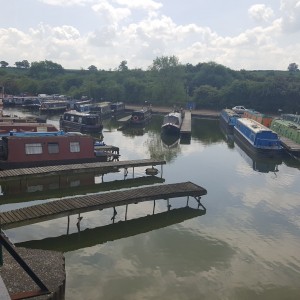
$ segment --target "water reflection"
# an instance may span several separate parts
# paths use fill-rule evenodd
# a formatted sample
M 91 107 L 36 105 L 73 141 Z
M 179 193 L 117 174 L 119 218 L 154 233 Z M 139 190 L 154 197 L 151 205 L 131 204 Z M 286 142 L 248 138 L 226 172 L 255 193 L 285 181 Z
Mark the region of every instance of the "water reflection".
M 266 173 L 271 172 L 275 173 L 279 171 L 278 166 L 282 163 L 283 159 L 279 156 L 275 157 L 271 157 L 266 154 L 259 153 L 255 154 L 252 153 L 245 148 L 241 142 L 240 144 L 238 139 L 234 141 L 235 145 L 235 148 L 239 153 L 245 160 L 253 169 L 255 171 Z
M 190 208 L 191 207 L 182 207 L 184 208 L 179 208 L 135 219 L 123 221 L 91 229 L 86 229 L 80 232 L 62 236 L 24 242 L 16 245 L 19 246 L 40 249 L 53 250 L 67 252 L 96 245 L 139 234 L 165 227 L 182 222 L 186 220 L 206 214 L 206 210 Z
M 163 183 L 165 179 L 154 176 L 144 176 L 136 178 L 129 178 L 118 180 L 113 180 L 108 182 L 104 182 L 105 178 L 104 174 L 100 174 L 93 172 L 84 172 L 86 173 L 76 174 L 70 173 L 68 174 L 42 177 L 29 177 L 5 181 L 0 181 L 0 187 L 1 191 L 0 200 L 2 205 L 5 204 L 47 199 L 52 198 L 64 197 L 68 196 L 114 190 L 136 187 L 146 185 L 151 185 L 157 183 Z

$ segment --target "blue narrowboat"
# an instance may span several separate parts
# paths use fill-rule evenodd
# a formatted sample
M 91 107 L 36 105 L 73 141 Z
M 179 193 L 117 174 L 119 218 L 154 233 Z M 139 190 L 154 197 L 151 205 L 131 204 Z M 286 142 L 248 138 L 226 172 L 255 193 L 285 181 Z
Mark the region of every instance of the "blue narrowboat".
M 231 109 L 223 109 L 220 114 L 220 120 L 223 124 L 221 125 L 225 125 L 230 127 L 234 127 L 236 125 L 237 119 L 238 119 L 242 116 Z
M 281 144 L 280 140 L 276 132 L 275 132 L 261 124 L 251 119 L 245 118 L 238 118 L 236 124 L 234 127 L 234 134 L 236 138 L 240 140 L 241 143 L 251 151 L 255 153 L 262 152 L 267 153 L 278 154 L 282 152 L 283 148 Z

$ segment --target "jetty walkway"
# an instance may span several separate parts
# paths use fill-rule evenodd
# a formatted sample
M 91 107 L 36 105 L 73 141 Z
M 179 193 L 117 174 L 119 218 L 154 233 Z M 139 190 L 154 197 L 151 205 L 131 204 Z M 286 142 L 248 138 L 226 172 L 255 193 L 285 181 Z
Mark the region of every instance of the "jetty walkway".
M 41 167 L 25 168 L 5 170 L 0 170 L 0 180 L 7 180 L 11 178 L 19 177 L 34 176 L 44 176 L 56 174 L 63 174 L 71 172 L 76 173 L 91 171 L 96 171 L 106 173 L 119 171 L 118 170 L 123 168 L 126 172 L 128 168 L 133 168 L 133 172 L 135 167 L 152 166 L 152 167 L 160 165 L 162 169 L 162 165 L 166 164 L 166 160 L 146 159 L 140 160 L 134 160 L 120 161 L 106 162 L 84 163 L 79 164 L 63 165 L 49 166 Z
M 174 198 L 178 197 L 191 196 L 195 198 L 200 203 L 200 198 L 207 193 L 206 189 L 191 182 L 157 185 L 149 187 L 145 187 L 120 191 L 89 195 L 79 196 L 57 200 L 50 202 L 13 210 L 0 213 L 1 228 L 8 229 L 27 225 L 53 219 L 96 210 L 100 210 L 105 208 L 121 206 L 135 203 L 153 200 Z

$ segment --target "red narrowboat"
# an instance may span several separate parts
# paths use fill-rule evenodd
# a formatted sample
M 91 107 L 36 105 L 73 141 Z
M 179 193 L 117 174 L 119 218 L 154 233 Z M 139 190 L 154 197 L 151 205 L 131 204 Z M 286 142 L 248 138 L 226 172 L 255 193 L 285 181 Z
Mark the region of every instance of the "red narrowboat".
M 114 159 L 118 159 L 118 155 L 112 155 L 102 151 L 95 151 L 94 146 L 94 140 L 91 136 L 78 133 L 66 133 L 62 131 L 56 131 L 58 132 L 14 133 L 10 136 L 3 137 L 0 143 L 0 170 L 33 167 L 57 165 L 76 164 L 94 162 L 110 161 Z

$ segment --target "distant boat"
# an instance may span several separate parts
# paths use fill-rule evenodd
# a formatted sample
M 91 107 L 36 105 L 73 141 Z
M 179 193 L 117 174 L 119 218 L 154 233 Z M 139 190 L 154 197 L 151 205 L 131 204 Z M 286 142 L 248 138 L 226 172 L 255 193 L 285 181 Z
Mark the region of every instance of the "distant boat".
M 0 122 L 0 137 L 5 136 L 9 136 L 13 132 L 55 132 L 58 130 L 53 124 L 43 123 L 20 123 L 4 122 Z
M 242 116 L 234 111 L 235 110 L 229 109 L 223 109 L 220 114 L 220 120 L 223 126 L 225 125 L 226 126 L 231 127 L 233 128 L 236 124 L 237 119 L 238 119 Z
M 250 151 L 255 152 L 268 152 L 273 154 L 277 154 L 281 153 L 283 149 L 281 145 L 280 140 L 277 133 L 257 122 L 251 119 L 245 118 L 239 118 L 234 128 L 234 132 L 235 138 L 238 138 Z
M 97 133 L 102 131 L 103 127 L 101 119 L 99 115 L 95 114 L 84 113 L 75 111 L 76 110 L 72 110 L 64 113 L 60 120 L 60 129 L 68 131 L 84 132 L 92 132 Z
M 270 128 L 273 117 L 269 115 L 261 113 L 251 109 L 246 109 L 243 114 L 243 117 L 246 118 L 252 119 L 265 126 L 269 128 Z
M 67 110 L 69 106 L 69 102 L 65 100 L 47 100 L 49 101 L 44 101 L 39 108 L 40 113 L 42 114 L 46 114 L 63 112 Z
M 281 143 L 285 149 L 293 155 L 299 157 L 300 155 L 300 116 L 296 115 L 283 115 L 282 118 L 274 118 L 271 124 L 271 129 L 275 131 L 280 137 L 281 141 Z
M 113 117 L 119 116 L 120 115 L 124 113 L 125 111 L 125 103 L 123 102 L 113 102 L 115 103 L 111 103 L 110 108 L 111 108 L 112 116 Z
M 108 118 L 111 117 L 112 113 L 111 106 L 111 102 L 101 102 L 97 103 L 94 103 L 90 108 L 90 113 L 99 115 L 101 118 L 102 119 Z
M 119 155 L 114 155 L 101 151 L 95 151 L 94 138 L 88 135 L 77 133 L 68 133 L 61 131 L 55 132 L 24 132 L 14 133 L 10 136 L 3 137 L 0 143 L 0 170 L 33 167 L 74 164 L 109 161 L 115 158 L 117 159 Z
M 147 108 L 143 108 L 140 110 L 133 111 L 131 115 L 130 122 L 131 125 L 144 125 L 151 120 L 152 116 L 152 111 L 148 106 Z
M 162 127 L 161 125 L 161 130 L 163 134 L 168 135 L 179 135 L 180 133 L 181 126 L 183 121 L 184 113 L 183 111 L 176 111 L 178 110 L 171 112 L 164 117 Z

